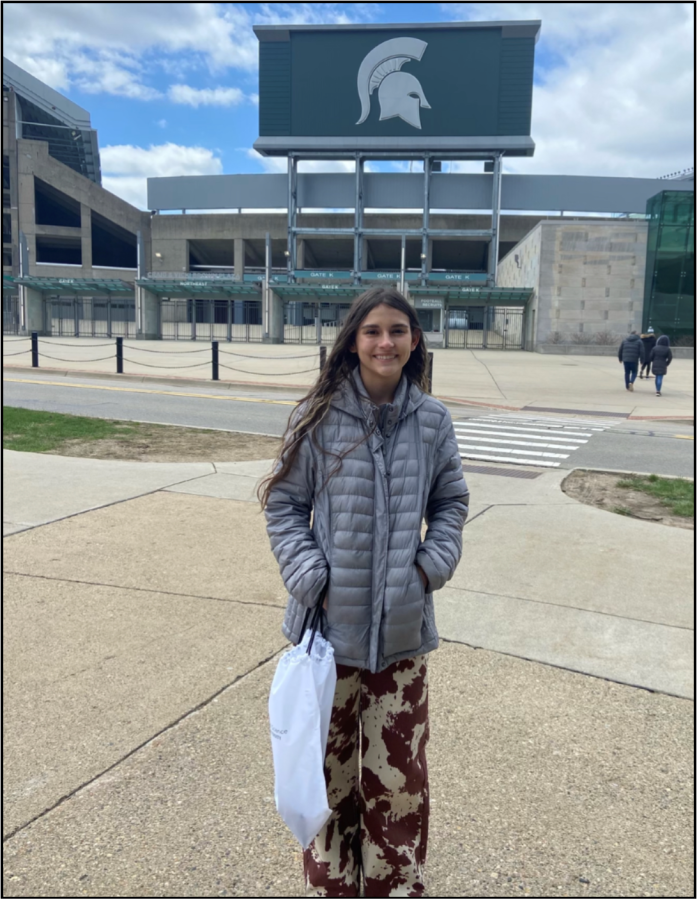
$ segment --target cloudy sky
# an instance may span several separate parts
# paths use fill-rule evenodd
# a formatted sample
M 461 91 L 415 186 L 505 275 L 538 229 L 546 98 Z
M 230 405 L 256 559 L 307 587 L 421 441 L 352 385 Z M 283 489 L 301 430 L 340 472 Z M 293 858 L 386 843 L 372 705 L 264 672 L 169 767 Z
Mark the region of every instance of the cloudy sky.
M 693 3 L 105 3 L 7 2 L 3 4 L 3 54 L 89 111 L 98 134 L 104 187 L 143 209 L 146 204 L 145 179 L 149 176 L 285 171 L 284 160 L 261 158 L 251 147 L 258 135 L 258 42 L 251 28 L 256 24 L 333 24 L 473 20 L 542 20 L 536 54 L 532 130 L 537 149 L 534 158 L 507 160 L 503 171 L 525 173 L 657 177 L 685 169 L 694 163 Z

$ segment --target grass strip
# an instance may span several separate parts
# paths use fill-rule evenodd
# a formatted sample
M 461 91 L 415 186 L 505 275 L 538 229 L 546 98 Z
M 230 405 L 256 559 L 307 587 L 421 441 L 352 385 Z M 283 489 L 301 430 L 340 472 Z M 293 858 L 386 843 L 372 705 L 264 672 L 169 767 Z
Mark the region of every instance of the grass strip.
M 683 517 L 694 517 L 694 482 L 678 478 L 674 479 L 662 478 L 656 475 L 648 476 L 635 476 L 617 481 L 617 487 L 641 491 L 655 497 L 676 515 Z
M 4 406 L 3 411 L 3 448 L 25 452 L 47 452 L 57 449 L 66 442 L 73 440 L 87 441 L 107 438 L 120 439 L 127 439 L 138 433 L 138 423 L 130 423 L 117 420 L 110 420 L 10 407 Z

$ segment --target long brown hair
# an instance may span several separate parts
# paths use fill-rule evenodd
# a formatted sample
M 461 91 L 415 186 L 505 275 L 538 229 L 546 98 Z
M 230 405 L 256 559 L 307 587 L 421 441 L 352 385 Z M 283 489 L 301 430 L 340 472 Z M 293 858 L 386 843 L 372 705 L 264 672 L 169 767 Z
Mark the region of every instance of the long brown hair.
M 392 287 L 379 285 L 367 290 L 353 301 L 336 341 L 315 384 L 307 395 L 301 399 L 291 415 L 274 468 L 282 461 L 280 469 L 266 477 L 260 484 L 256 494 L 263 509 L 267 506 L 271 489 L 289 473 L 299 452 L 301 441 L 309 433 L 316 446 L 323 452 L 329 452 L 320 445 L 317 436 L 317 427 L 329 411 L 332 398 L 344 380 L 351 378 L 353 370 L 359 365 L 358 355 L 349 351 L 355 341 L 358 328 L 368 314 L 377 306 L 382 304 L 392 307 L 407 316 L 413 334 L 419 333 L 419 340 L 403 369 L 409 383 L 414 383 L 424 391 L 428 391 L 427 372 L 427 352 L 423 333 L 413 308 L 399 291 Z M 352 447 L 337 456 L 338 464 L 329 477 L 339 470 L 343 457 L 356 447 Z M 356 446 L 368 437 L 367 433 Z

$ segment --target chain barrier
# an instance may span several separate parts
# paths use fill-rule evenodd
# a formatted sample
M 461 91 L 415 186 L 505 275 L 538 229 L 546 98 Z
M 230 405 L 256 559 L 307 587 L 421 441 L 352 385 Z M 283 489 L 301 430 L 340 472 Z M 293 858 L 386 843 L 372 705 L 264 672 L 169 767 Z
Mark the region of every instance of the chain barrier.
M 173 351 L 167 350 L 162 350 L 143 347 L 139 347 L 136 345 L 124 344 L 125 348 L 138 350 L 143 352 L 176 354 L 208 352 L 208 348 L 204 347 L 192 350 Z
M 21 341 L 31 340 L 31 337 L 7 337 L 3 336 L 3 343 L 7 343 Z
M 139 366 L 161 369 L 187 369 L 213 365 L 213 381 L 218 380 L 218 365 L 229 371 L 266 377 L 284 377 L 317 372 L 316 366 L 303 370 L 292 372 L 260 372 L 233 367 L 218 361 L 218 353 L 222 352 L 237 357 L 252 359 L 269 359 L 273 360 L 294 359 L 319 359 L 321 368 L 323 356 L 321 347 L 319 353 L 288 356 L 276 356 L 270 357 L 244 354 L 231 351 L 220 351 L 217 341 L 211 341 L 211 348 L 214 357 L 198 363 L 183 365 L 179 364 L 169 365 L 149 364 L 123 356 L 123 348 L 173 354 L 192 353 L 209 353 L 208 347 L 203 347 L 193 350 L 172 351 L 125 345 L 122 337 L 116 337 L 117 352 L 105 357 L 69 359 L 54 356 L 41 352 L 41 358 L 68 363 L 104 361 L 117 358 L 117 374 L 122 374 L 123 361 Z M 33 334 L 32 338 L 17 338 L 13 340 L 32 340 L 33 347 L 3 355 L 12 356 L 37 351 L 36 358 L 32 357 L 32 365 L 38 365 L 38 350 L 39 338 Z M 43 340 L 50 346 L 67 346 L 73 348 L 77 345 Z M 91 346 L 112 346 L 112 341 Z
M 79 346 L 76 344 L 70 344 L 52 341 L 48 341 L 44 338 L 38 338 L 39 342 L 46 342 L 50 346 L 63 346 L 74 347 Z M 113 339 L 107 342 L 96 344 L 88 345 L 89 348 L 104 346 L 113 346 Z
M 222 363 L 218 363 L 221 367 L 232 371 L 263 376 L 270 376 L 272 377 L 277 375 L 282 377 L 292 375 L 303 374 L 309 372 L 317 372 L 317 368 L 315 367 L 297 372 L 275 373 L 265 373 L 239 369 Z
M 88 362 L 103 361 L 115 358 L 115 354 L 106 357 L 90 359 L 70 359 L 60 358 L 48 355 L 49 354 L 41 353 L 42 358 L 47 358 L 56 361 L 73 362 Z
M 140 361 L 132 360 L 124 356 L 124 361 L 132 362 L 136 365 L 144 366 L 154 368 L 172 368 L 176 369 L 197 367 L 210 365 L 210 360 L 195 364 L 183 365 L 165 366 L 148 364 Z
M 277 359 L 281 360 L 286 359 L 303 359 L 316 358 L 317 354 L 316 353 L 297 356 L 258 356 L 247 354 L 236 353 L 232 351 L 225 350 L 221 348 L 218 352 L 250 359 Z

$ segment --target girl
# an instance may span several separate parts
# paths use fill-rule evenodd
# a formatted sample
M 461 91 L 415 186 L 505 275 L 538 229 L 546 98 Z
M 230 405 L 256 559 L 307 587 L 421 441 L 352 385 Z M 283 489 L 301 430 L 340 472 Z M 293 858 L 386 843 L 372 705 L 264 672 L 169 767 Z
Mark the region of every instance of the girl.
M 469 497 L 450 415 L 442 403 L 426 393 L 426 346 L 413 309 L 397 290 L 382 286 L 370 289 L 355 300 L 318 381 L 292 414 L 275 471 L 259 488 L 271 544 L 290 595 L 282 633 L 295 644 L 299 643 L 306 611 L 322 601 L 327 620 L 324 634 L 335 650 L 337 680 L 324 768 L 331 817 L 303 856 L 307 896 L 358 897 L 362 870 L 366 897 L 423 897 L 429 810 L 425 749 L 429 734 L 427 699 L 427 654 L 438 646 L 432 594 L 451 578 L 460 558 Z M 422 540 L 420 528 L 425 517 L 429 529 Z M 359 780 L 359 739 L 362 764 Z
M 649 356 L 649 360 L 652 366 L 652 370 L 655 377 L 656 395 L 660 397 L 661 393 L 663 379 L 672 360 L 672 352 L 670 348 L 669 339 L 667 335 L 661 335 L 658 339 L 656 345 L 651 351 Z

